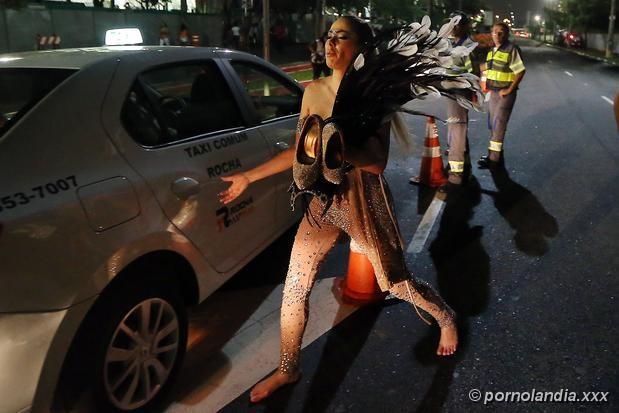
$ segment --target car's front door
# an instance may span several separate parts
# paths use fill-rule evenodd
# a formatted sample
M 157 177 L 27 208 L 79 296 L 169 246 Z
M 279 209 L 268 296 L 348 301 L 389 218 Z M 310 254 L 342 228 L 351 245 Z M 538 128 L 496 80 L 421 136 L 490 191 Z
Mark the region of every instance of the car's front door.
M 121 124 L 115 129 L 124 143 L 120 149 L 128 160 L 146 180 L 171 223 L 192 240 L 205 255 L 218 272 L 227 272 L 234 269 L 244 259 L 268 240 L 273 223 L 274 195 L 276 191 L 265 182 L 258 182 L 250 186 L 238 199 L 225 206 L 219 202 L 217 194 L 229 185 L 221 180 L 222 176 L 245 171 L 270 159 L 272 154 L 265 140 L 256 128 L 246 128 L 247 118 L 239 108 L 238 97 L 234 95 L 216 59 L 162 66 L 139 73 L 131 84 L 122 107 L 108 107 L 103 110 L 119 112 Z M 120 64 L 119 73 L 128 69 Z
M 259 129 L 275 154 L 294 147 L 295 141 L 295 133 L 301 105 L 302 95 L 302 89 L 291 80 L 282 76 L 265 65 L 260 65 L 254 62 L 237 58 L 229 60 L 229 68 L 238 81 L 239 88 L 242 92 L 247 104 L 259 125 Z M 291 169 L 272 177 L 273 182 L 280 188 L 274 212 L 276 227 L 287 226 L 294 217 L 291 211 L 290 202 L 290 197 L 287 191 L 292 181 L 292 173 Z

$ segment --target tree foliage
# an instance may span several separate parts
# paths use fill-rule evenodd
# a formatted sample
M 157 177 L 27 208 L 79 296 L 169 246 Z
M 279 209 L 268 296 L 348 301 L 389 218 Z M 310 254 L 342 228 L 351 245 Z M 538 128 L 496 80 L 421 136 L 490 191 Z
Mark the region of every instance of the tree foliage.
M 402 22 L 409 22 L 420 19 L 428 11 L 419 1 L 403 0 L 377 0 L 372 2 L 373 9 L 372 10 L 378 21 L 383 22 L 391 22 L 395 23 Z
M 28 2 L 27 0 L 0 0 L 0 7 L 3 7 L 17 9 L 26 6 Z
M 444 0 L 445 8 L 445 12 L 447 15 L 454 11 L 461 11 L 470 15 L 477 14 L 480 10 L 485 9 L 489 9 L 489 7 L 485 4 L 483 0 Z M 458 8 L 461 7 L 461 9 Z
M 610 8 L 610 0 L 561 0 L 557 18 L 561 24 L 565 26 L 569 29 L 580 30 L 578 31 L 598 30 L 605 31 L 608 27 L 608 20 Z

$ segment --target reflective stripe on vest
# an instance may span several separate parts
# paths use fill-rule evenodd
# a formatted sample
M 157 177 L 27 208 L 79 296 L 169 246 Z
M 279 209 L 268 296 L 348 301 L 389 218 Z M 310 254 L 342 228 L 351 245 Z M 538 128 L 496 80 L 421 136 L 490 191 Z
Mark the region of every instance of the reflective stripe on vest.
M 502 150 L 502 142 L 492 141 L 492 139 L 489 143 L 489 150 L 497 152 L 501 152 Z
M 450 171 L 450 172 L 455 173 L 462 173 L 464 170 L 464 162 L 462 161 L 449 161 Z
M 464 68 L 467 72 L 472 73 L 473 71 L 472 63 L 470 57 L 467 56 L 465 63 Z
M 513 68 L 511 66 L 510 69 L 511 69 L 515 72 L 513 73 L 518 73 L 524 70 L 526 70 L 525 69 L 524 65 L 522 61 L 518 62 L 520 63 L 515 64 Z
M 487 86 L 492 89 L 502 89 L 510 86 L 510 85 L 515 79 L 515 75 L 509 65 L 511 58 L 511 54 L 514 47 L 512 43 L 507 43 L 506 45 L 502 46 L 496 52 L 490 51 L 488 52 L 486 60 L 488 69 L 487 72 L 487 80 L 488 78 Z

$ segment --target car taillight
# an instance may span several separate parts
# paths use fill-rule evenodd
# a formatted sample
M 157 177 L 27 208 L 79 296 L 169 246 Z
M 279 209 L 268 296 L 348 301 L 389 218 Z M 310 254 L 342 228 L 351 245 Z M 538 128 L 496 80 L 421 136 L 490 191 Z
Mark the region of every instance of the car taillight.
M 570 34 L 569 37 L 570 39 L 574 39 L 574 35 Z

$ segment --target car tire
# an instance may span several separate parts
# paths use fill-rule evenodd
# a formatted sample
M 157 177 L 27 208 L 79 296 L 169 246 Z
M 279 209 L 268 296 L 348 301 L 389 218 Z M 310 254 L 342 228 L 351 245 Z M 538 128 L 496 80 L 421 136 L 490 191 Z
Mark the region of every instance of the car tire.
M 100 308 L 105 317 L 97 337 L 94 354 L 93 396 L 98 409 L 103 412 L 136 412 L 151 411 L 161 403 L 175 378 L 185 354 L 187 339 L 187 312 L 180 294 L 175 286 L 169 286 L 170 282 L 160 281 L 154 284 L 141 278 L 135 285 L 126 283 L 116 290 L 117 294 L 107 294 Z

